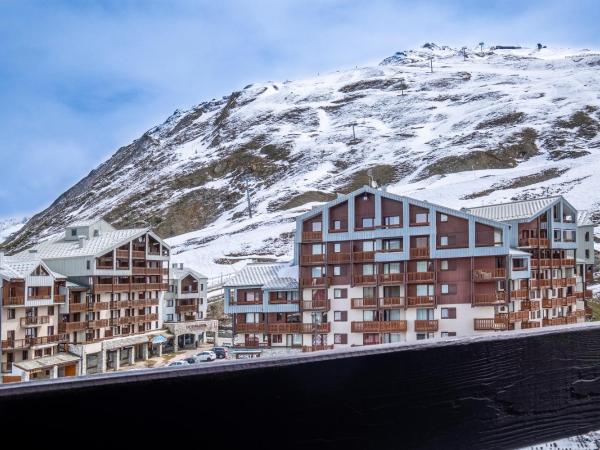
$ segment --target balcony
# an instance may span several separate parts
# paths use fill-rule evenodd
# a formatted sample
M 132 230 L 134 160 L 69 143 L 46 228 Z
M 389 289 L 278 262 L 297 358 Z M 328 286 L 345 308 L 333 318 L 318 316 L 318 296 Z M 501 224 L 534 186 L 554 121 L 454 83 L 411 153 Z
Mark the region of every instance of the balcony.
M 311 231 L 307 232 L 302 232 L 302 241 L 304 242 L 317 241 L 322 241 L 322 232 L 320 231 Z
M 408 272 L 407 275 L 407 283 L 429 282 L 433 282 L 434 280 L 434 272 Z
M 538 311 L 540 308 L 540 301 L 538 300 L 525 300 L 521 302 L 521 311 Z
M 331 277 L 313 277 L 311 278 L 303 278 L 300 280 L 301 286 L 306 287 L 315 287 L 328 286 L 331 282 Z
M 523 247 L 544 248 L 548 248 L 549 246 L 549 239 L 545 238 L 521 238 L 523 239 L 519 239 L 519 247 Z
M 365 285 L 376 284 L 377 282 L 377 276 L 373 274 L 374 275 L 357 275 L 353 276 L 353 284 L 356 285 Z
M 187 313 L 196 312 L 198 309 L 198 305 L 194 303 L 195 304 L 182 304 L 176 305 L 175 311 L 179 314 L 183 314 Z
M 383 298 L 379 298 L 380 307 L 383 308 L 395 308 L 404 307 L 405 305 L 405 298 L 403 297 L 381 297 Z
M 264 333 L 265 331 L 265 324 L 263 323 L 239 323 L 235 325 L 235 329 L 236 333 Z
M 129 250 L 117 249 L 116 252 L 116 257 L 122 259 L 129 259 Z
M 301 264 L 305 265 L 316 264 L 320 265 L 324 263 L 325 261 L 325 254 L 315 254 L 311 255 L 303 255 L 301 258 Z
M 540 326 L 540 322 L 538 321 L 523 321 L 521 325 L 521 329 L 528 329 L 539 328 Z
M 89 329 L 104 328 L 109 326 L 109 320 L 107 319 L 101 319 L 97 320 L 91 320 L 87 321 L 86 326 L 87 329 Z
M 351 258 L 351 253 L 347 252 L 345 253 L 328 253 L 327 256 L 327 262 L 332 264 L 339 263 L 348 263 L 351 261 L 352 257 Z
M 330 309 L 330 301 L 327 299 L 319 299 L 315 300 L 303 300 L 301 303 L 301 309 L 306 311 L 315 310 L 315 311 L 319 310 L 326 311 Z
M 132 258 L 135 259 L 145 259 L 146 257 L 146 255 L 145 250 L 133 250 L 132 253 Z
M 575 264 L 575 259 L 571 258 L 560 259 L 561 266 L 574 266 Z
M 499 331 L 508 329 L 508 323 L 505 321 L 497 321 L 497 319 L 490 319 L 487 318 L 483 319 L 474 319 L 474 331 Z
M 361 262 L 373 262 L 375 259 L 375 252 L 373 251 L 362 251 L 358 252 L 354 252 L 353 255 L 354 262 L 360 263 Z
M 154 313 L 152 314 L 147 314 L 135 316 L 129 316 L 119 317 L 118 320 L 119 325 L 135 324 L 149 322 L 158 320 L 158 314 Z
M 524 289 L 517 289 L 519 290 L 514 290 L 510 292 L 510 296 L 511 300 L 522 300 L 527 298 L 528 294 L 528 290 Z
M 82 331 L 86 329 L 87 327 L 87 321 L 81 321 L 77 322 L 67 322 L 59 323 L 58 328 L 59 333 L 68 333 Z
M 502 268 L 497 268 L 495 269 L 485 270 L 479 269 L 473 270 L 473 280 L 476 282 L 486 282 L 495 281 L 506 278 L 506 269 Z
M 407 307 L 420 307 L 435 306 L 435 296 L 415 296 L 411 297 L 407 297 Z
M 24 317 L 20 318 L 20 326 L 23 327 L 34 327 L 49 323 L 49 316 L 35 316 L 31 317 Z
M 428 259 L 429 257 L 430 251 L 429 247 L 419 247 L 417 248 L 411 248 L 410 251 L 410 258 L 415 259 Z
M 15 296 L 11 297 L 4 297 L 3 300 L 3 306 L 23 306 L 25 302 L 25 297 L 23 296 Z
M 66 302 L 66 296 L 64 295 L 59 295 L 56 294 L 53 296 L 53 300 L 54 304 L 62 304 Z
M 531 258 L 531 267 L 534 269 L 544 268 L 548 268 L 551 267 L 551 261 L 550 259 L 542 258 L 544 259 Z
M 475 306 L 483 306 L 503 304 L 506 303 L 506 296 L 505 292 L 495 292 L 497 293 L 485 294 L 475 294 L 473 304 Z
M 414 323 L 415 332 L 434 332 L 438 331 L 438 320 L 415 320 Z
M 380 283 L 383 284 L 402 284 L 404 281 L 404 274 L 402 273 L 385 273 L 383 274 L 379 274 L 378 278 Z
M 306 334 L 319 333 L 329 333 L 331 330 L 331 325 L 330 321 L 325 323 L 302 323 L 302 333 Z
M 372 333 L 395 332 L 407 332 L 407 320 L 393 320 L 391 321 L 355 321 L 351 322 L 351 331 L 358 333 Z
M 354 309 L 373 309 L 377 308 L 377 299 L 375 298 L 352 298 L 351 301 L 351 308 Z
M 542 326 L 546 327 L 547 326 L 552 326 L 563 325 L 567 324 L 567 318 L 565 317 L 555 317 L 557 318 L 549 319 L 543 319 L 542 322 Z
M 295 323 L 271 323 L 267 325 L 268 333 L 276 334 L 291 333 L 301 333 L 303 328 L 303 323 L 297 322 Z
M 529 311 L 515 311 L 513 312 L 496 314 L 495 317 L 496 322 L 502 322 L 506 321 L 512 323 L 519 322 L 525 320 L 529 320 Z
M 551 285 L 551 280 L 549 279 L 530 279 L 530 288 L 534 289 L 537 288 L 541 288 L 550 287 Z

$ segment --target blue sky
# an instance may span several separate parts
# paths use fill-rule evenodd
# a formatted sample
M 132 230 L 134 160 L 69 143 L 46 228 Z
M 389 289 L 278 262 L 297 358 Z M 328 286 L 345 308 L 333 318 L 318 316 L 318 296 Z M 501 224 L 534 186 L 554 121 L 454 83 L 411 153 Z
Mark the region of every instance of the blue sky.
M 223 1 L 66 1 L 0 0 L 0 217 L 36 213 L 119 148 L 161 122 L 177 108 L 187 108 L 204 100 L 220 97 L 253 81 L 293 79 L 323 71 L 352 67 L 358 64 L 375 63 L 396 51 L 431 42 L 460 46 L 484 43 L 533 45 L 539 41 L 549 45 L 600 48 L 600 0 L 538 1 L 376 1 L 307 0 Z

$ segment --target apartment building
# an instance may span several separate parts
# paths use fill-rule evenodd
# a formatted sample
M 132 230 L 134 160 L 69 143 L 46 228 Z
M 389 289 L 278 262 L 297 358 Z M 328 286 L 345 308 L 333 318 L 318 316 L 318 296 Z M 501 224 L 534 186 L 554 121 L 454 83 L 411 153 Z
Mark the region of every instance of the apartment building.
M 579 212 L 561 196 L 458 211 L 438 205 L 388 193 L 384 190 L 364 187 L 347 195 L 343 195 L 298 217 L 296 227 L 294 260 L 297 270 L 299 308 L 297 313 L 293 304 L 286 305 L 285 315 L 281 315 L 282 327 L 300 331 L 303 350 L 463 336 L 477 333 L 573 323 L 585 320 L 585 299 L 591 295 L 586 285 L 590 281 L 593 259 L 593 225 L 586 214 Z M 231 293 L 226 298 L 226 310 L 234 315 L 239 343 L 245 345 L 273 345 L 269 323 L 271 309 L 263 287 L 244 284 L 243 278 L 229 282 Z M 250 296 L 250 306 L 244 296 L 248 289 L 255 291 Z M 296 324 L 298 312 L 301 318 L 301 325 Z
M 36 261 L 51 274 L 61 274 L 58 279 L 63 284 L 58 284 L 61 302 L 53 309 L 58 318 L 51 332 L 60 337 L 60 343 L 68 343 L 63 349 L 80 359 L 76 374 L 90 374 L 112 370 L 118 370 L 121 366 L 133 364 L 136 360 L 147 359 L 150 353 L 162 351 L 160 343 L 164 340 L 162 328 L 162 302 L 168 287 L 169 261 L 170 247 L 148 228 L 118 230 L 102 220 L 71 224 L 67 227 L 62 237 L 41 243 L 32 248 L 11 257 L 12 262 L 24 264 L 28 261 Z M 7 325 L 3 316 L 2 322 L 3 340 Z M 48 304 L 57 301 L 53 297 L 44 301 Z M 14 296 L 23 291 L 16 289 Z M 30 358 L 37 355 L 22 354 Z M 3 292 L 3 303 L 7 295 Z M 42 282 L 49 283 L 49 279 Z
M 185 348 L 194 348 L 200 343 L 205 343 L 208 332 L 216 333 L 218 329 L 218 320 L 207 320 L 208 303 L 207 298 L 207 277 L 181 264 L 174 263 L 170 270 L 169 289 L 165 296 L 164 307 L 164 325 L 173 335 L 172 339 L 174 351 Z
M 66 301 L 66 277 L 53 271 L 40 259 L 15 259 L 0 253 L 0 290 L 1 294 L 0 327 L 2 381 L 6 382 L 27 379 L 36 379 L 53 378 L 78 374 L 79 358 L 65 352 L 69 337 L 59 331 L 60 318 L 59 309 Z
M 228 281 L 224 287 L 224 312 L 232 316 L 233 342 L 234 346 L 253 347 L 302 347 L 304 329 L 311 324 L 303 324 L 300 308 L 297 275 L 297 268 L 293 267 L 288 263 L 261 263 L 250 264 L 243 269 L 233 278 Z

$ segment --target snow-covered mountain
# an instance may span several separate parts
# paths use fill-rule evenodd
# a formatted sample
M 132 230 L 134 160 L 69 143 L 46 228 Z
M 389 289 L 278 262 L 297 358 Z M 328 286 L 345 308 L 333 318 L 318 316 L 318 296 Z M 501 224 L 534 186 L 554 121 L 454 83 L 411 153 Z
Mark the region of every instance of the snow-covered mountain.
M 334 198 L 336 192 L 348 192 L 368 182 L 367 169 L 371 168 L 375 179 L 393 192 L 456 207 L 562 193 L 579 208 L 589 208 L 600 218 L 600 184 L 597 173 L 600 163 L 600 52 L 588 50 L 542 49 L 474 49 L 463 51 L 428 43 L 420 49 L 396 53 L 378 65 L 330 73 L 296 81 L 255 83 L 220 99 L 204 102 L 188 111 L 177 111 L 164 122 L 122 149 L 59 198 L 48 209 L 33 217 L 8 245 L 13 251 L 54 234 L 72 220 L 103 216 L 120 227 L 149 222 L 175 246 L 175 258 L 215 276 L 231 270 L 230 263 L 250 257 L 283 258 L 290 256 L 294 217 L 316 203 Z M 253 218 L 247 217 L 244 181 L 250 184 Z
M 10 237 L 12 235 L 20 230 L 24 226 L 27 221 L 27 218 L 6 218 L 4 219 L 0 219 L 0 244 Z

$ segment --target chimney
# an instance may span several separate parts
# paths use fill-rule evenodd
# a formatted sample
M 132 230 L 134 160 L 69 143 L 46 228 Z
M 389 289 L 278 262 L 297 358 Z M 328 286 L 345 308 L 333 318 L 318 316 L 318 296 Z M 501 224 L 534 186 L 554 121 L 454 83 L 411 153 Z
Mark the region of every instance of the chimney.
M 84 248 L 85 244 L 85 236 L 78 236 L 79 249 L 80 248 Z

